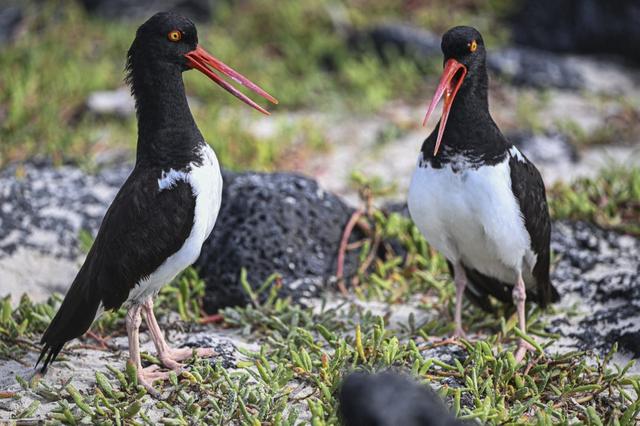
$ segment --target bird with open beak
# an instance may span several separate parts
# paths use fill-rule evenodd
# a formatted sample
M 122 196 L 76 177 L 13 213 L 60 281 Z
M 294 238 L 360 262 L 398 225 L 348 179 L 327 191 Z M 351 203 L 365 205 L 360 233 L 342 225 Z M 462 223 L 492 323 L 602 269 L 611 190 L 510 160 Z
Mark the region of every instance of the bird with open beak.
M 455 337 L 464 335 L 462 324 L 463 294 L 486 310 L 493 310 L 488 295 L 504 302 L 513 302 L 516 307 L 519 329 L 526 331 L 525 299 L 528 293 L 543 308 L 560 297 L 550 280 L 550 222 L 543 181 L 537 169 L 523 154 L 504 137 L 490 115 L 488 104 L 488 82 L 485 45 L 479 32 L 471 27 L 457 26 L 443 34 L 441 46 L 444 57 L 444 69 L 423 123 L 424 126 L 443 97 L 442 115 L 436 127 L 423 143 L 409 189 L 408 206 L 412 218 L 429 243 L 446 257 L 456 285 L 455 314 Z M 530 345 L 521 338 L 515 357 L 521 361 Z
M 205 141 L 196 124 L 187 102 L 182 76 L 183 72 L 195 68 L 236 97 L 264 114 L 268 112 L 225 80 L 225 76 L 276 104 L 275 98 L 199 46 L 196 28 L 190 20 L 172 13 L 157 13 L 139 27 L 128 54 L 127 81 L 135 98 L 138 123 L 138 140 L 135 166 L 106 213 L 92 247 L 51 323 L 40 340 L 43 346 L 38 363 L 43 362 L 42 373 L 54 361 L 66 342 L 84 334 L 103 311 L 127 307 L 126 323 L 129 345 L 130 360 L 137 370 L 138 381 L 152 394 L 158 394 L 152 385 L 155 380 L 168 378 L 168 373 L 155 366 L 142 368 L 139 343 L 139 328 L 143 314 L 162 365 L 168 369 L 179 370 L 182 362 L 194 353 L 202 357 L 215 356 L 213 349 L 172 348 L 168 345 L 154 315 L 153 300 L 161 288 L 197 259 L 203 243 L 213 229 L 221 204 L 222 179 L 216 154 Z

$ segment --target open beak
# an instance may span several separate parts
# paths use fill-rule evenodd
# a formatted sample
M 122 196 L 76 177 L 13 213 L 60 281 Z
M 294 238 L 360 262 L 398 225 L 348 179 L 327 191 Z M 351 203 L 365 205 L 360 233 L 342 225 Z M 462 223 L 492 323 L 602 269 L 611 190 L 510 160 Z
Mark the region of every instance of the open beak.
M 462 64 L 454 59 L 448 59 L 445 63 L 443 72 L 438 86 L 429 106 L 425 117 L 423 121 L 423 126 L 425 126 L 430 116 L 443 95 L 445 96 L 438 134 L 433 155 L 436 156 L 439 149 L 446 124 L 453 101 L 467 73 L 467 68 Z
M 234 96 L 250 106 L 268 116 L 269 112 L 257 104 L 226 81 L 211 69 L 214 69 L 263 97 L 274 104 L 278 104 L 279 101 L 262 89 L 257 85 L 210 54 L 199 45 L 193 50 L 184 55 L 189 60 L 188 65 L 193 68 L 197 69 Z

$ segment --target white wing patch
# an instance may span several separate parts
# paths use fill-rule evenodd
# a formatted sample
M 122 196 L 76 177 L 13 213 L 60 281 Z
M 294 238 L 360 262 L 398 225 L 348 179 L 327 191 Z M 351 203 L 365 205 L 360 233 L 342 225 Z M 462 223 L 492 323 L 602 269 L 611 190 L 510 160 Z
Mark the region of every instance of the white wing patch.
M 510 156 L 515 158 L 519 161 L 523 163 L 526 163 L 526 161 L 524 157 L 519 150 L 518 150 L 516 146 L 512 146 L 509 150 Z
M 183 171 L 177 171 L 171 168 L 168 172 L 162 171 L 160 179 L 158 181 L 159 190 L 162 191 L 166 189 L 170 189 L 178 181 L 183 180 L 188 183 L 188 174 Z

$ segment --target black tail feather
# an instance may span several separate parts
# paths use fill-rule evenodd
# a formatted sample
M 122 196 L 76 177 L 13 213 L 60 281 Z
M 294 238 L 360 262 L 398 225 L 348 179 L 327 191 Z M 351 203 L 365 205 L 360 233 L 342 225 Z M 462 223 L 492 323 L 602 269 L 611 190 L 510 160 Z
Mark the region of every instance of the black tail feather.
M 45 344 L 35 365 L 36 369 L 44 357 L 43 365 L 40 369 L 40 373 L 44 375 L 47 371 L 48 367 L 51 362 L 55 361 L 64 344 L 65 343 L 52 346 L 48 345 L 50 344 Z
M 82 269 L 69 290 L 55 316 L 41 338 L 40 343 L 44 345 L 35 366 L 36 367 L 43 361 L 43 365 L 40 371 L 44 374 L 47 370 L 48 366 L 55 360 L 66 342 L 82 335 L 89 329 L 96 316 L 100 302 L 100 297 L 85 288 L 86 282 L 82 279 L 83 275 Z

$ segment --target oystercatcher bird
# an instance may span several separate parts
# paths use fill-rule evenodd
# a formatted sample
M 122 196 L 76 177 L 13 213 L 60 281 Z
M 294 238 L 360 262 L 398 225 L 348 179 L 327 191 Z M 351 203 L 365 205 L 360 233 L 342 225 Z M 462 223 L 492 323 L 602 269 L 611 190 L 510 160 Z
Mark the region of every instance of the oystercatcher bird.
M 110 206 L 103 220 L 95 241 L 57 313 L 41 339 L 43 347 L 36 366 L 43 360 L 43 374 L 67 341 L 83 335 L 102 311 L 117 309 L 123 305 L 127 308 L 126 323 L 131 361 L 137 368 L 138 381 L 155 395 L 152 381 L 169 377 L 167 372 L 158 371 L 156 367 L 142 368 L 139 347 L 139 328 L 143 312 L 161 363 L 171 369 L 179 369 L 182 361 L 192 355 L 192 348 L 172 349 L 166 341 L 153 313 L 153 299 L 164 285 L 169 283 L 177 274 L 196 260 L 216 221 L 221 202 L 222 179 L 217 158 L 197 127 L 188 105 L 182 77 L 183 72 L 195 68 L 244 102 L 263 113 L 269 113 L 216 74 L 216 70 L 274 103 L 278 101 L 249 80 L 208 53 L 199 45 L 196 28 L 190 20 L 172 13 L 157 13 L 139 27 L 127 57 L 127 81 L 135 98 L 138 123 L 138 141 L 135 167 Z M 212 349 L 201 348 L 196 351 L 199 356 L 214 356 Z
M 444 33 L 441 44 L 444 57 L 444 70 L 424 120 L 424 126 L 440 100 L 444 96 L 442 115 L 439 123 L 423 144 L 409 189 L 408 206 L 412 218 L 429 243 L 447 258 L 456 285 L 455 336 L 463 335 L 461 315 L 463 293 L 486 310 L 491 310 L 490 295 L 502 301 L 515 303 L 520 329 L 526 331 L 525 300 L 528 291 L 542 308 L 560 298 L 550 279 L 550 222 L 543 180 L 535 166 L 504 137 L 491 117 L 488 106 L 488 82 L 485 47 L 481 34 L 474 28 L 459 25 Z M 519 361 L 523 358 L 528 345 L 521 339 L 516 356 Z

